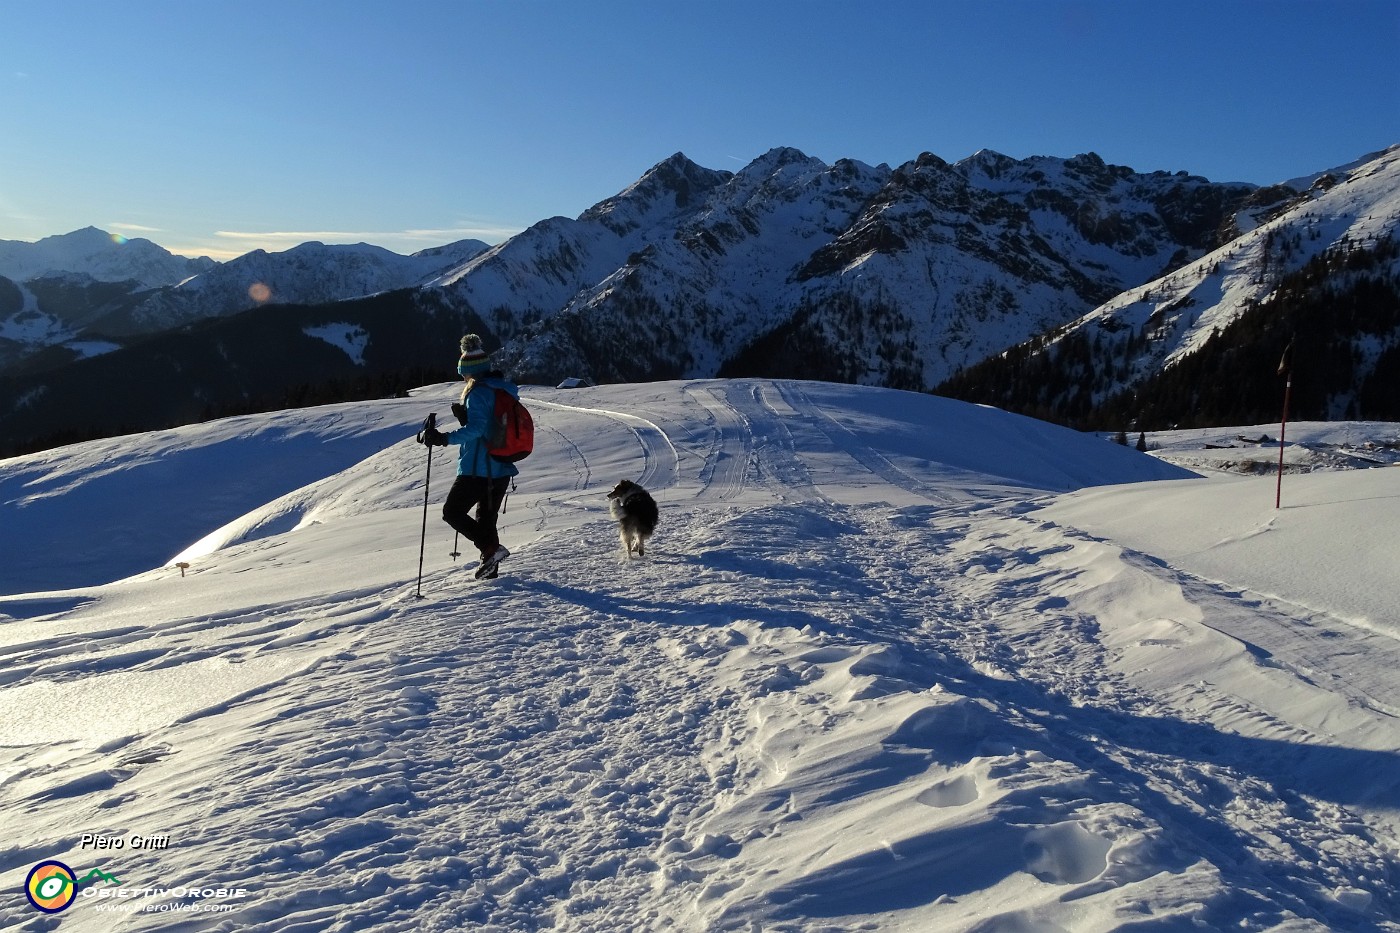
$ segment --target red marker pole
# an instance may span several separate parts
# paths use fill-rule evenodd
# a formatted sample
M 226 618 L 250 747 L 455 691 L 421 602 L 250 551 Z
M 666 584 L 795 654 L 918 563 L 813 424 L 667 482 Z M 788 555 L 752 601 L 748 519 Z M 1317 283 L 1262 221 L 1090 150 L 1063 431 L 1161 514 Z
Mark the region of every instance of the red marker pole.
M 1286 427 L 1291 389 L 1291 374 L 1287 377 L 1279 442 L 1280 447 L 1276 495 L 1276 509 L 1281 508 L 1281 485 L 1284 467 L 1284 451 Z
M 1286 429 L 1291 391 L 1292 378 L 1291 369 L 1291 356 L 1294 340 L 1292 338 L 1285 349 L 1278 368 L 1278 374 L 1286 378 L 1286 383 L 1281 422 L 1279 442 L 1280 451 L 1279 456 L 1275 507 L 1277 511 L 1281 506 L 1281 488 L 1284 465 L 1284 454 Z

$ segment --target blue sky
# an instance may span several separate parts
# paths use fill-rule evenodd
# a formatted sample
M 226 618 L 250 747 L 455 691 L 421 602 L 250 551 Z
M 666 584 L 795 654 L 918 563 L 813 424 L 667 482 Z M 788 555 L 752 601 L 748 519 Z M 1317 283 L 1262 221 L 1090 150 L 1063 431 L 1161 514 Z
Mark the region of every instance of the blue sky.
M 1270 183 L 1337 165 L 1400 141 L 1400 7 L 1398 0 L 700 0 L 230 0 L 103 2 L 0 0 L 0 239 L 32 240 L 90 225 L 129 236 L 144 236 L 176 252 L 226 259 L 255 248 L 284 249 L 303 241 L 372 242 L 405 253 L 469 236 L 496 242 L 549 215 L 575 216 L 678 150 L 706 167 L 736 170 L 774 146 L 791 146 L 830 163 L 841 158 L 898 165 L 928 150 L 952 162 L 988 147 L 1018 158 L 1091 152 L 1141 171 L 1184 170 L 1216 180 Z

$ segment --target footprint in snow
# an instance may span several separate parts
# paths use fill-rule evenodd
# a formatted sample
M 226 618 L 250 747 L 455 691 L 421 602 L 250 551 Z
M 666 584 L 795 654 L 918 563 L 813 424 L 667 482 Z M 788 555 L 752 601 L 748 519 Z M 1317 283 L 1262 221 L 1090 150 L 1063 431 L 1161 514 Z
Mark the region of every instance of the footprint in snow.
M 1054 884 L 1076 884 L 1090 881 L 1104 872 L 1108 866 L 1109 841 L 1090 832 L 1077 822 L 1066 822 L 1039 828 L 1028 833 L 1024 845 L 1028 871 L 1042 881 Z

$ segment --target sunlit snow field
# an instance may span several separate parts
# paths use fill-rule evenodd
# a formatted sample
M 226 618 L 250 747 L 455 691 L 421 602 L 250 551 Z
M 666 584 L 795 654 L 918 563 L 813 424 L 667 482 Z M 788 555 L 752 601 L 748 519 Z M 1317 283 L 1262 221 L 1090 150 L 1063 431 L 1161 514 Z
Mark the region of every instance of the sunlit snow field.
M 427 387 L 408 398 L 260 415 L 91 443 L 0 462 L 0 927 L 23 930 L 847 931 L 1400 930 L 1400 544 L 1400 425 L 1290 425 L 1282 506 L 1275 510 L 1276 425 L 1150 436 L 1151 454 L 1002 412 L 924 395 L 817 383 L 742 379 L 523 392 L 538 421 L 537 445 L 501 520 L 510 555 L 497 581 L 475 582 L 438 515 L 453 461 L 412 441 L 430 410 L 445 420 L 456 386 Z M 604 496 L 623 477 L 643 482 L 661 503 L 662 523 L 644 560 L 623 560 Z M 59 915 L 37 912 L 23 895 L 28 872 L 46 859 L 102 871 Z M 416 594 L 426 478 L 430 481 L 422 596 Z

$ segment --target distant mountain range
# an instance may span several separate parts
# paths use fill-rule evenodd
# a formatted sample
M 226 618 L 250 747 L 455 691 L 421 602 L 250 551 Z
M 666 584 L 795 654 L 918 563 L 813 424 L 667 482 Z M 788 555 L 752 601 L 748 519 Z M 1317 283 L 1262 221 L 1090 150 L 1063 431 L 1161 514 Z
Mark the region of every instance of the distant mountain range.
M 1295 336 L 1333 349 L 1327 377 L 1299 394 L 1314 417 L 1400 418 L 1400 392 L 1383 391 L 1400 343 L 1400 275 L 1393 241 L 1400 207 L 1400 146 L 1268 189 L 1110 165 L 1095 155 L 1017 160 L 986 150 L 955 164 L 929 154 L 895 168 L 843 160 L 830 166 L 793 149 L 775 149 L 735 173 L 706 169 L 677 153 L 575 219 L 552 217 L 493 247 L 470 240 L 406 258 L 374 247 L 307 244 L 279 254 L 256 252 L 224 264 L 173 257 L 147 240 L 117 240 L 91 228 L 32 244 L 0 243 L 0 451 L 11 452 L 113 431 L 148 429 L 228 412 L 376 394 L 452 376 L 457 334 L 469 329 L 485 336 L 503 367 L 520 380 L 552 383 L 571 375 L 602 382 L 733 375 L 806 377 L 945 392 L 1084 427 L 1183 424 L 1210 408 L 1202 399 L 1257 380 L 1259 397 L 1277 395 L 1276 363 L 1258 362 Z M 1187 371 L 1210 392 L 1151 387 Z
M 191 259 L 175 255 L 146 239 L 125 237 L 89 227 L 63 235 L 47 237 L 35 243 L 0 240 L 0 276 L 19 282 L 67 274 L 85 276 L 94 281 L 112 283 L 132 283 L 136 288 L 149 289 L 175 284 L 214 268 L 218 264 L 210 258 Z
M 312 241 L 277 254 L 256 250 L 226 263 L 176 256 L 146 239 L 125 239 L 91 227 L 36 242 L 0 241 L 0 371 L 14 371 L 31 358 L 43 355 L 27 369 L 51 369 L 73 359 L 112 351 L 139 338 L 204 320 L 232 315 L 268 304 L 322 304 L 410 287 L 458 265 L 488 248 L 483 241 L 465 240 L 406 256 L 369 244 L 330 246 Z

